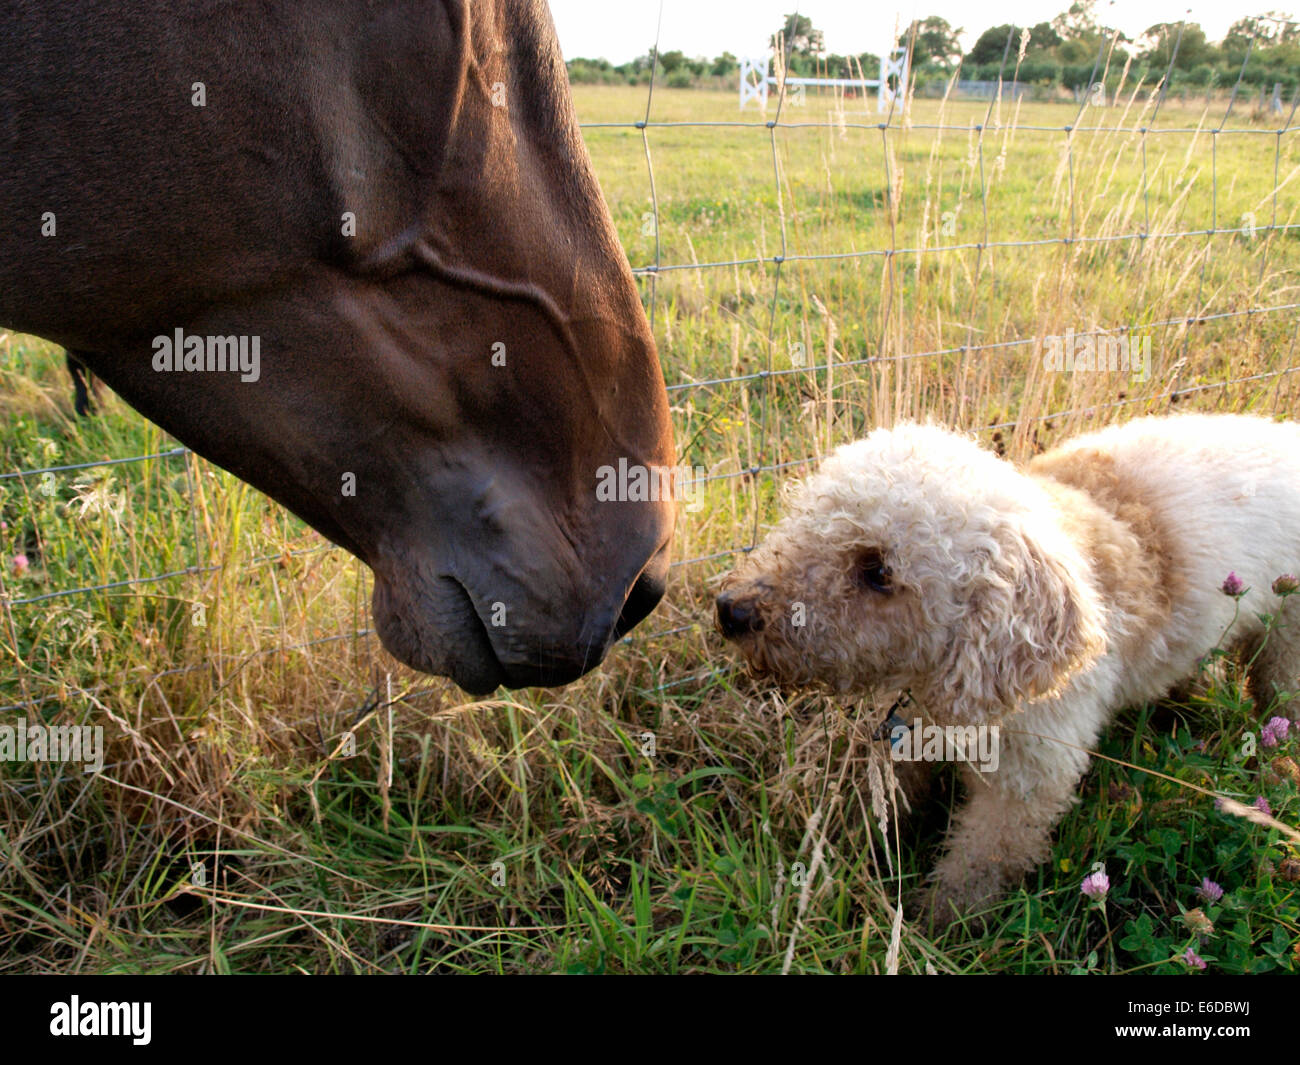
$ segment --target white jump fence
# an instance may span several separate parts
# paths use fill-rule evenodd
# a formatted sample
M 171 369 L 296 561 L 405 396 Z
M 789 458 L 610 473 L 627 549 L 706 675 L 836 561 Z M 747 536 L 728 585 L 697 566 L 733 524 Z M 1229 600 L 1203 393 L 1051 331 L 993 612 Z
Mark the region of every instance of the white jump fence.
M 910 55 L 907 48 L 896 48 L 880 58 L 879 76 L 873 79 L 841 78 L 781 77 L 771 72 L 772 56 L 742 59 L 740 63 L 739 104 L 742 111 L 750 100 L 757 101 L 762 108 L 766 108 L 770 87 L 792 87 L 801 92 L 805 87 L 877 90 L 877 109 L 879 113 L 888 113 L 896 103 L 900 109 L 905 105 L 907 84 L 910 71 Z

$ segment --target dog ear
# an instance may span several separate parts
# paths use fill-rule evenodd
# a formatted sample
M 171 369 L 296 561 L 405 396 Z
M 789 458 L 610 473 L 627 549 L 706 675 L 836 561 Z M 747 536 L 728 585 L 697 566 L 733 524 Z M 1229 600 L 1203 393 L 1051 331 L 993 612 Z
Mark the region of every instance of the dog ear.
M 1031 515 L 1008 516 L 992 534 L 986 563 L 971 582 L 965 609 L 936 678 L 938 690 L 931 694 L 936 709 L 943 706 L 955 721 L 996 720 L 1018 708 L 1022 702 L 1054 692 L 1075 672 L 1096 658 L 1105 647 L 1103 621 L 1096 596 L 1086 581 L 1086 564 L 1059 529 L 1033 526 Z

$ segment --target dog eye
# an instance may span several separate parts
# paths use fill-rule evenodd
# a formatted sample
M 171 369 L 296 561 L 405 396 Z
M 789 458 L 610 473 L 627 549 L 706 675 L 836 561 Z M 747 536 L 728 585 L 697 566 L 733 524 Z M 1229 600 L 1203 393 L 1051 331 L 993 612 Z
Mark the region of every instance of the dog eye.
M 855 580 L 859 587 L 883 594 L 892 594 L 895 590 L 890 572 L 886 565 L 881 550 L 873 548 L 862 552 L 857 558 L 855 568 Z

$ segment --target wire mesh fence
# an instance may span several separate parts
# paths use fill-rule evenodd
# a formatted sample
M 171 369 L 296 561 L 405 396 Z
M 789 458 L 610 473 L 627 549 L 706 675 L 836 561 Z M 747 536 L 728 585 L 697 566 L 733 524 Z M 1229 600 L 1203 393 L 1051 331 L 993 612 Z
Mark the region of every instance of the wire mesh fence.
M 1073 102 L 1029 103 L 1017 92 L 971 103 L 904 92 L 886 114 L 844 92 L 801 92 L 795 106 L 780 75 L 767 110 L 723 117 L 718 101 L 678 94 L 667 104 L 652 75 L 642 111 L 624 121 L 588 120 L 583 127 L 659 342 L 684 465 L 692 466 L 674 570 L 679 594 L 624 642 L 645 645 L 707 630 L 708 578 L 758 542 L 780 481 L 811 468 L 834 444 L 901 417 L 932 416 L 978 433 L 999 451 L 1022 458 L 1070 428 L 1191 405 L 1296 413 L 1297 266 L 1297 90 L 1279 104 L 1246 84 L 1254 41 L 1230 90 L 1187 103 L 1167 93 L 1182 33 L 1163 77 L 1145 84 L 1116 60 L 1117 33 L 1103 39 L 1093 66 L 1093 91 Z M 157 543 L 110 556 L 78 548 L 73 526 L 39 541 L 43 560 L 65 553 L 64 574 L 97 575 L 34 588 L 10 567 L 0 576 L 6 643 L 2 713 L 47 713 L 70 700 L 110 707 L 121 675 L 72 685 L 35 652 L 59 603 L 87 599 L 122 640 L 141 609 L 165 632 L 201 606 L 200 581 L 225 570 L 210 535 L 209 467 L 184 447 L 163 447 L 144 454 L 68 464 L 43 463 L 0 473 L 0 493 L 34 504 L 55 499 L 120 524 L 132 517 L 98 474 L 133 466 L 141 485 L 129 502 L 170 509 Z M 318 635 L 236 648 L 208 648 L 198 662 L 173 663 L 161 642 L 157 671 L 128 678 L 135 689 L 220 666 L 224 678 L 256 658 L 375 641 L 356 613 Z M 300 546 L 241 555 L 241 580 L 265 580 L 335 549 L 299 539 Z M 707 675 L 712 666 L 687 659 L 653 688 L 662 693 Z M 1008 34 L 998 85 L 1014 84 L 1025 43 Z M 371 705 L 358 681 L 350 713 Z M 408 701 L 441 689 L 432 684 L 405 693 Z

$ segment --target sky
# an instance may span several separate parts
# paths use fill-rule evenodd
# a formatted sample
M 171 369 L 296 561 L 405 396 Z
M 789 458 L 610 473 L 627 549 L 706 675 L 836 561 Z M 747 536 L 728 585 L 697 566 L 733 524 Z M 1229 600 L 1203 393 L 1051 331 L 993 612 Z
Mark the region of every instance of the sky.
M 955 0 L 902 0 L 892 5 L 868 3 L 864 0 L 663 0 L 661 49 L 713 57 L 727 50 L 738 56 L 764 54 L 770 34 L 782 24 L 784 15 L 795 10 L 811 17 L 815 26 L 824 31 L 827 50 L 842 54 L 880 52 L 889 45 L 896 27 L 901 31 L 913 18 L 937 15 L 966 30 L 962 44 L 968 49 L 980 32 L 997 24 L 1031 25 L 1048 20 L 1067 8 L 1071 0 L 998 0 L 997 4 Z M 660 0 L 549 0 L 565 57 L 606 58 L 617 64 L 647 53 L 654 42 L 660 10 Z M 1103 0 L 1098 6 L 1098 20 L 1135 38 L 1153 23 L 1180 21 L 1189 10 L 1186 0 L 1120 0 L 1116 3 Z M 1256 4 L 1213 0 L 1191 5 L 1189 19 L 1200 23 L 1212 40 L 1220 39 L 1233 22 L 1245 15 L 1271 10 L 1293 11 L 1281 0 L 1257 0 Z

